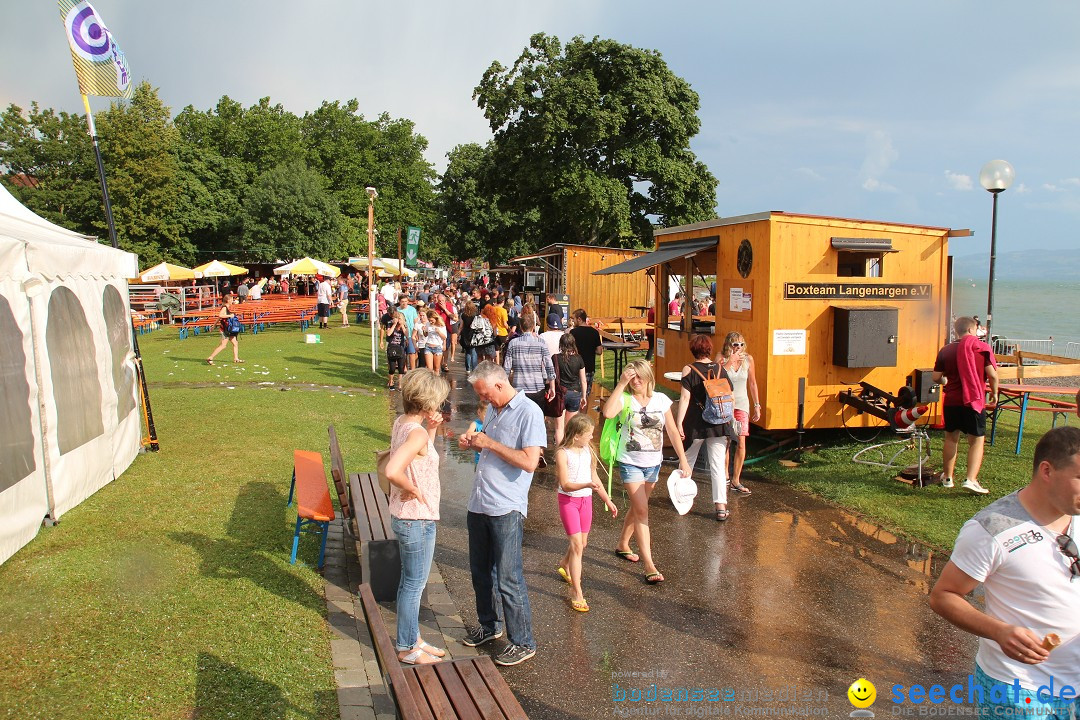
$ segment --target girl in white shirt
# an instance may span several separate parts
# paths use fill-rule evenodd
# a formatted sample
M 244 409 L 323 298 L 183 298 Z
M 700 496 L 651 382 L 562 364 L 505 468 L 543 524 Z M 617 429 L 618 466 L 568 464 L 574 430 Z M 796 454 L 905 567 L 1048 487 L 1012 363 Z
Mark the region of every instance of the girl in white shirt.
M 618 512 L 599 479 L 590 446 L 595 428 L 594 421 L 585 414 L 574 415 L 567 425 L 564 437 L 555 454 L 559 513 L 569 539 L 569 547 L 558 569 L 560 576 L 571 585 L 573 592 L 571 603 L 573 609 L 580 612 L 587 612 L 589 607 L 584 597 L 581 584 L 582 560 L 592 522 L 592 494 L 595 489 L 615 518 Z

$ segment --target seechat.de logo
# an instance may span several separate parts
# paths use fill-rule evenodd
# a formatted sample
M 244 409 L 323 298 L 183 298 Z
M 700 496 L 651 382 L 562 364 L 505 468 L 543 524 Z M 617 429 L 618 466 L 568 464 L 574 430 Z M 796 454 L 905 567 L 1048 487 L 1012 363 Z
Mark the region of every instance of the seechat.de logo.
M 864 678 L 860 678 L 850 685 L 847 692 L 848 699 L 856 709 L 850 715 L 850 717 L 857 718 L 871 718 L 875 717 L 874 713 L 867 709 L 876 701 L 876 688 L 872 683 Z

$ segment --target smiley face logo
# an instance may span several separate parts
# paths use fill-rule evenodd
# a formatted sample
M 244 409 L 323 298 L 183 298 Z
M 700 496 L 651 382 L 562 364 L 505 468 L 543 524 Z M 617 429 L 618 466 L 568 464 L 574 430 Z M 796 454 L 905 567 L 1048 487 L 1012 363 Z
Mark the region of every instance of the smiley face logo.
M 870 707 L 876 699 L 876 689 L 874 685 L 864 678 L 858 678 L 848 689 L 847 693 L 849 700 L 854 707 L 862 709 Z

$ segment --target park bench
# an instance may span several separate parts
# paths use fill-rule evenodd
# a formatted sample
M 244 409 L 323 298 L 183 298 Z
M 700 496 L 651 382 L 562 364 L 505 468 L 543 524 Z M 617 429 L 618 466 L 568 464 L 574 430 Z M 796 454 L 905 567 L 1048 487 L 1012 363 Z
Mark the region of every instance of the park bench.
M 348 478 L 346 474 L 335 427 L 331 424 L 328 428 L 330 456 L 331 460 L 331 475 L 338 497 L 339 504 L 343 517 L 346 521 L 346 526 L 355 538 L 357 531 L 348 494 L 349 490 Z
M 457 718 L 481 718 L 487 720 L 520 720 L 528 717 L 488 655 L 445 660 L 434 664 L 402 667 L 370 587 L 366 583 L 360 585 L 359 595 L 380 668 L 388 679 L 387 686 L 397 707 L 399 717 L 405 720 L 453 720 Z
M 297 507 L 297 515 L 290 562 L 295 565 L 301 532 L 317 532 L 321 534 L 321 541 L 318 568 L 323 568 L 329 525 L 335 516 L 326 481 L 322 455 L 316 451 L 294 450 L 294 465 L 292 482 L 287 505 L 291 505 L 295 495 Z
M 380 488 L 376 473 L 346 473 L 342 459 L 335 428 L 331 425 L 328 429 L 330 438 L 331 472 L 339 494 L 343 515 L 354 523 L 352 532 L 357 542 L 361 568 L 361 581 L 369 584 L 378 600 L 395 600 L 400 577 L 400 556 L 397 538 L 393 530 L 387 495 Z

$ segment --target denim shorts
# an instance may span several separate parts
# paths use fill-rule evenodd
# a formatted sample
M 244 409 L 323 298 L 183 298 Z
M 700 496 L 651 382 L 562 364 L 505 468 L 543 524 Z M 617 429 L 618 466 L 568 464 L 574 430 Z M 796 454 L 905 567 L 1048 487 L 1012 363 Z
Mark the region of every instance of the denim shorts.
M 582 395 L 579 391 L 566 391 L 565 395 L 564 408 L 564 412 L 579 412 Z
M 619 471 L 623 484 L 640 482 L 655 483 L 659 480 L 660 469 L 660 465 L 645 468 L 633 465 L 617 462 L 616 465 Z

